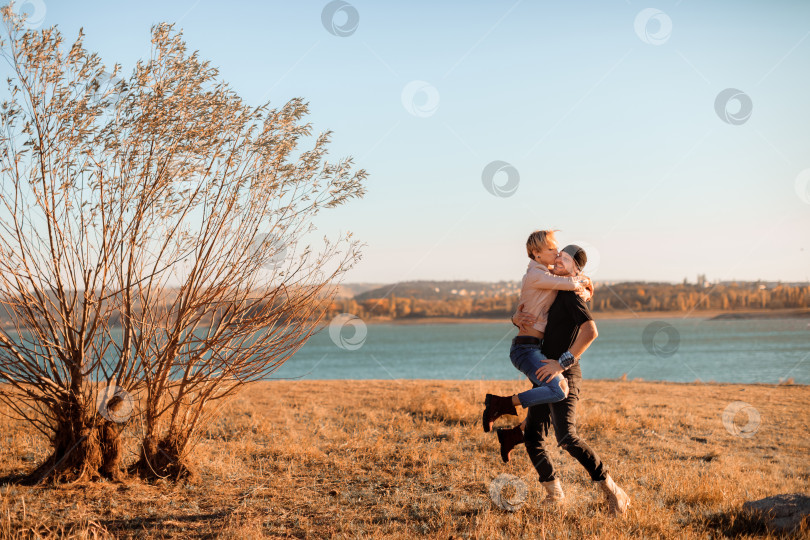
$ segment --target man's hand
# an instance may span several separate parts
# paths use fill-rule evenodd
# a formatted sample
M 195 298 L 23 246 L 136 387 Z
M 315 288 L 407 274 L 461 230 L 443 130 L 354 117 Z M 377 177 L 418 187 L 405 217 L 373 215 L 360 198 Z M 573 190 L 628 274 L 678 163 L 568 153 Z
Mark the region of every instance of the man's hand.
M 535 374 L 538 380 L 542 382 L 547 382 L 553 379 L 557 375 L 563 373 L 564 370 L 557 360 L 551 359 L 542 360 L 543 366 L 537 370 Z
M 524 304 L 519 304 L 517 311 L 513 314 L 512 319 L 513 324 L 519 327 L 531 327 L 535 324 L 536 320 L 535 316 L 528 312 L 523 311 L 524 307 Z

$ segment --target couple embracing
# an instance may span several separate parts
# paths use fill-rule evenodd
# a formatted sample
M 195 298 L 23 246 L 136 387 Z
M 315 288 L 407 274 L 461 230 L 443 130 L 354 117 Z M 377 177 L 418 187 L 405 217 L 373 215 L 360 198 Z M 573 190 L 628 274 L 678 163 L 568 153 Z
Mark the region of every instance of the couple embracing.
M 578 461 L 607 495 L 611 511 L 623 515 L 630 504 L 629 496 L 613 481 L 598 454 L 576 433 L 576 410 L 582 379 L 579 357 L 597 337 L 596 325 L 586 304 L 593 294 L 592 282 L 582 274 L 588 255 L 577 245 L 567 245 L 560 252 L 553 231 L 536 231 L 528 237 L 526 247 L 530 262 L 522 284 L 518 311 L 511 320 L 520 330 L 512 342 L 510 358 L 514 366 L 528 377 L 534 388 L 512 396 L 486 395 L 483 426 L 485 432 L 491 431 L 493 422 L 502 415 L 516 415 L 518 405 L 528 409 L 528 415 L 521 425 L 508 429 L 497 429 L 503 462 L 508 462 L 511 449 L 524 442 L 527 451 L 549 498 L 558 503 L 564 502 L 564 492 L 543 444 L 553 426 L 557 444 Z

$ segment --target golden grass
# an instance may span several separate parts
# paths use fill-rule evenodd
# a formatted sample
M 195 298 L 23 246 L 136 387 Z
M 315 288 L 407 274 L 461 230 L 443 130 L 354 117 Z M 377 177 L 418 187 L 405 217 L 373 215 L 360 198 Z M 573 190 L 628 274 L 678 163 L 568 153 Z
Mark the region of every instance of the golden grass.
M 579 433 L 598 451 L 634 503 L 624 520 L 610 517 L 605 500 L 576 461 L 550 444 L 569 501 L 559 510 L 546 502 L 525 451 L 518 447 L 510 464 L 501 463 L 495 435 L 482 433 L 480 419 L 485 392 L 507 394 L 527 388 L 525 383 L 511 381 L 277 381 L 254 384 L 224 406 L 219 417 L 211 423 L 192 457 L 200 473 L 194 483 L 83 483 L 57 487 L 0 485 L 0 537 L 151 538 L 219 537 L 224 538 L 422 537 L 441 538 L 711 538 L 730 534 L 746 538 L 774 536 L 739 511 L 743 502 L 779 493 L 810 492 L 810 439 L 808 435 L 810 388 L 805 386 L 686 384 L 586 380 L 583 384 Z M 47 455 L 46 443 L 25 425 L 0 416 L 0 477 L 26 471 Z M 502 472 L 519 476 L 529 488 L 526 504 L 513 514 L 500 509 L 489 500 L 488 484 Z M 735 436 L 721 422 L 723 411 L 734 401 L 748 402 L 761 414 L 761 423 L 751 439 Z M 749 418 L 738 414 L 733 420 L 739 429 Z M 497 424 L 512 425 L 519 419 L 509 416 Z

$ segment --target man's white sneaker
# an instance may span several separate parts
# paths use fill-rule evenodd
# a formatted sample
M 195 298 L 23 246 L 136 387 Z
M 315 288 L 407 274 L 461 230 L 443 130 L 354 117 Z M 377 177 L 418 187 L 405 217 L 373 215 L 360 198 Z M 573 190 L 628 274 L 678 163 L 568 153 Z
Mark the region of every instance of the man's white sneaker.
M 565 497 L 559 479 L 555 479 L 555 480 L 547 482 L 541 482 L 546 492 L 546 498 L 551 500 L 551 502 L 560 503 L 564 502 Z
M 624 515 L 627 509 L 630 505 L 630 498 L 620 487 L 616 485 L 612 478 L 608 475 L 604 481 L 598 482 L 607 496 L 611 512 L 615 514 Z

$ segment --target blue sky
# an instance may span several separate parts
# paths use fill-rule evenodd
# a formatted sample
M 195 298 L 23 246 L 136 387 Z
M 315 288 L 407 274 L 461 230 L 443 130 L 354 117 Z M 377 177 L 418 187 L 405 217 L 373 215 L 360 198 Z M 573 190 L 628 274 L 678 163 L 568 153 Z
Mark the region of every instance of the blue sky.
M 44 0 L 22 6 L 43 13 L 42 26 L 57 25 L 69 44 L 84 26 L 86 48 L 98 52 L 107 64 L 121 63 L 126 72 L 149 53 L 150 25 L 164 21 L 177 23 L 190 50 L 197 50 L 247 102 L 280 104 L 298 95 L 309 101 L 314 128 L 334 131 L 332 156 L 352 155 L 370 174 L 367 197 L 321 216 L 318 229 L 326 235 L 348 230 L 365 243 L 364 259 L 345 280 L 381 282 L 421 279 L 519 280 L 526 267 L 525 238 L 536 228 L 555 228 L 562 243 L 577 242 L 588 249 L 594 279 L 677 281 L 705 273 L 709 279 L 810 280 L 810 2 L 662 1 L 539 2 L 535 1 L 441 2 L 350 2 L 332 19 L 338 27 L 360 21 L 344 38 L 330 33 L 321 20 L 326 1 L 220 3 L 206 0 L 151 2 Z M 519 176 L 516 192 L 495 196 L 483 186 L 482 170 L 496 159 L 510 164 Z M 752 102 L 751 116 L 735 125 L 722 120 L 719 113 L 739 114 L 740 101 L 732 100 L 718 112 L 715 98 L 727 88 L 739 89 Z M 493 179 L 496 189 L 508 180 L 504 172 Z

